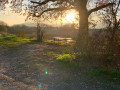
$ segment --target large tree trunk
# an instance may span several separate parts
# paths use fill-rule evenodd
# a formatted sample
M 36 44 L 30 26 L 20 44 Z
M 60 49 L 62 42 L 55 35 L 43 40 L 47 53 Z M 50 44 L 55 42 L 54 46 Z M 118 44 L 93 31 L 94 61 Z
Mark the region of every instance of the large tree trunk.
M 79 8 L 79 18 L 80 16 L 79 24 L 79 28 L 78 37 L 76 43 L 76 48 L 77 52 L 79 52 L 76 58 L 77 62 L 78 61 L 81 59 L 83 59 L 87 57 L 88 55 L 88 40 L 89 36 L 88 29 L 88 12 L 86 6 L 87 5 L 83 5 L 83 6 Z

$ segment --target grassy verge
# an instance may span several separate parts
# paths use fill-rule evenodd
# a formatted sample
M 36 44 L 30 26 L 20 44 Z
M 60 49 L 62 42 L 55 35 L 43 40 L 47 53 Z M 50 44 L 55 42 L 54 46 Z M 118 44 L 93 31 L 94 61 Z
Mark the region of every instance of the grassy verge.
M 44 55 L 49 57 L 49 59 L 51 59 L 55 60 L 59 63 L 64 67 L 68 68 L 72 70 L 79 70 L 80 68 L 78 64 L 76 63 L 75 59 L 75 55 L 73 49 L 73 47 L 74 43 L 68 43 L 60 42 L 56 42 L 48 40 L 45 40 L 44 43 L 50 44 L 63 46 L 61 50 L 59 51 L 55 50 L 57 51 L 51 51 L 44 53 Z
M 26 38 L 18 37 L 12 35 L 0 34 L 0 46 L 4 48 L 11 48 L 19 46 L 23 44 L 31 42 L 33 39 Z
M 44 40 L 44 43 L 55 45 L 59 45 L 64 47 L 62 51 L 62 53 L 52 52 L 47 52 L 46 54 L 49 58 L 53 58 L 57 60 L 56 61 L 65 67 L 70 69 L 73 70 L 79 70 L 80 69 L 79 65 L 75 62 L 75 55 L 73 54 L 73 55 L 69 53 L 73 53 L 75 52 L 72 51 L 72 47 L 70 47 L 74 45 L 74 43 L 70 43 L 60 42 L 48 40 Z
M 92 77 L 94 77 L 98 78 L 103 81 L 106 82 L 115 82 L 119 84 L 120 84 L 120 72 L 117 71 L 117 70 L 103 69 L 96 69 L 98 70 L 94 70 L 86 72 L 86 74 Z
M 68 43 L 57 41 L 48 40 L 44 40 L 44 44 L 45 43 L 53 45 L 59 45 L 64 46 L 73 45 L 75 43 Z

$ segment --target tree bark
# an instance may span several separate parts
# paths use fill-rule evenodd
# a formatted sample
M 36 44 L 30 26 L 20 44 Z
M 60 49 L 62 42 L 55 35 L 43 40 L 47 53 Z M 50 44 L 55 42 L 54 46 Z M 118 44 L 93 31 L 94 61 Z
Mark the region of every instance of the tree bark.
M 43 32 L 42 32 L 40 27 L 38 23 L 37 28 L 37 41 L 43 42 Z
M 80 61 L 78 60 L 80 59 L 84 59 L 84 56 L 86 58 L 88 54 L 88 40 L 89 36 L 88 29 L 88 13 L 87 9 L 85 5 L 83 5 L 83 6 L 79 8 L 79 18 L 80 16 L 79 23 L 79 29 L 78 36 L 76 44 L 76 48 L 77 52 L 79 52 L 77 56 L 76 55 L 76 60 Z

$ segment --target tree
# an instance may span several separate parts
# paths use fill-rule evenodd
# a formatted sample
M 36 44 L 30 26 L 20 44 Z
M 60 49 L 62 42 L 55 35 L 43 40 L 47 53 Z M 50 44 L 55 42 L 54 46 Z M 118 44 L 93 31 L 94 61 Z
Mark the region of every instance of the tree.
M 111 55 L 115 54 L 116 53 L 117 53 L 115 49 L 115 47 L 118 48 L 116 47 L 118 44 L 119 37 L 120 31 L 119 29 L 120 25 L 120 21 L 119 14 L 120 16 L 119 11 L 120 7 L 119 9 L 120 4 L 120 0 L 110 0 L 113 1 L 115 4 L 108 8 L 107 7 L 103 13 L 105 13 L 103 16 L 103 20 L 107 26 L 107 29 L 108 37 L 107 37 L 110 43 L 109 44 L 111 51 Z
M 2 33 L 6 33 L 7 31 L 7 30 L 6 26 L 2 25 L 0 25 L 0 32 Z
M 5 22 L 1 21 L 0 22 L 0 33 L 7 33 L 7 24 Z
M 5 22 L 1 21 L 0 20 L 0 25 L 7 26 L 7 24 Z
M 114 3 L 115 2 L 111 2 L 107 0 L 96 0 L 98 1 L 94 0 L 33 0 L 35 1 L 31 0 L 30 1 L 28 6 L 27 4 L 26 11 L 28 11 L 28 17 L 32 16 L 33 17 L 43 17 L 43 18 L 48 20 L 49 19 L 45 17 L 48 16 L 48 12 L 51 17 L 55 16 L 58 17 L 58 14 L 56 13 L 60 13 L 60 12 L 72 9 L 76 9 L 74 10 L 78 11 L 79 15 L 79 30 L 78 37 L 76 45 L 77 46 L 77 50 L 81 52 L 83 56 L 88 50 L 88 44 L 89 46 L 88 42 L 89 40 L 88 27 L 88 19 L 91 14 L 92 13 L 107 7 L 113 5 Z M 92 8 L 89 10 L 90 9 L 86 7 L 89 5 L 91 4 L 93 4 L 91 5 L 96 7 Z M 19 5 L 21 5 L 20 3 Z M 14 5 L 15 7 L 15 4 Z

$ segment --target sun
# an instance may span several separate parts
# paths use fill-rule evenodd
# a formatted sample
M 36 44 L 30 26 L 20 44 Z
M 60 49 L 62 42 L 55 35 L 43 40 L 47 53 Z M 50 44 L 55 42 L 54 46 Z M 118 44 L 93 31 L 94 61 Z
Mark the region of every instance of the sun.
M 70 22 L 71 23 L 75 21 L 75 13 L 68 13 L 65 18 L 67 22 Z

